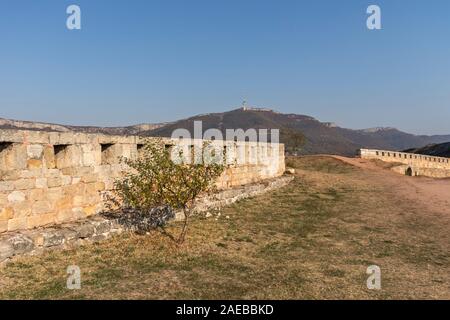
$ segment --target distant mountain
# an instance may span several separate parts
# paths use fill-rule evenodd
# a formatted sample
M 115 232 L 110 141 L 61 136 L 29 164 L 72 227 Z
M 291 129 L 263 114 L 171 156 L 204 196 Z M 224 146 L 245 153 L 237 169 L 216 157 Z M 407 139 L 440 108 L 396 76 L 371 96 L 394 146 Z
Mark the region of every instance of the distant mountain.
M 0 118 L 0 129 L 17 129 L 34 130 L 51 131 L 66 132 L 73 131 L 77 132 L 96 133 L 101 133 L 115 135 L 134 135 L 139 133 L 139 132 L 151 130 L 159 127 L 166 124 L 141 124 L 129 126 L 121 127 L 106 127 L 84 126 L 76 126 L 53 124 L 38 122 L 26 121 L 12 120 Z
M 404 152 L 414 153 L 433 156 L 446 157 L 450 157 L 450 142 L 446 142 L 448 143 L 436 144 L 432 144 L 421 148 L 411 149 L 404 150 Z
M 282 114 L 268 109 L 246 108 L 240 108 L 229 112 L 205 114 L 177 121 L 161 127 L 140 133 L 147 136 L 170 136 L 175 129 L 182 128 L 189 130 L 193 136 L 193 121 L 202 121 L 204 131 L 210 128 L 217 128 L 224 133 L 226 129 L 234 129 L 241 128 L 245 130 L 252 128 L 280 129 L 280 141 L 286 144 L 286 149 L 291 152 L 297 152 L 301 154 L 327 154 L 354 155 L 359 148 L 376 148 L 392 150 L 401 150 L 415 147 L 419 147 L 429 144 L 450 141 L 450 135 L 435 136 L 415 135 L 406 133 L 393 128 L 376 128 L 361 130 L 356 130 L 341 128 L 333 123 L 321 122 L 310 116 L 294 114 Z M 302 141 L 305 143 L 296 151 Z
M 306 154 L 325 154 L 354 155 L 359 148 L 375 148 L 391 150 L 401 150 L 422 147 L 431 144 L 437 144 L 450 141 L 450 135 L 438 135 L 430 136 L 409 134 L 393 128 L 376 128 L 357 130 L 342 128 L 331 122 L 321 122 L 310 116 L 295 114 L 284 114 L 268 109 L 262 109 L 246 107 L 222 113 L 203 114 L 173 122 L 160 124 L 143 124 L 131 126 L 117 127 L 72 126 L 34 122 L 0 119 L 0 128 L 18 128 L 32 130 L 59 131 L 69 131 L 123 135 L 161 136 L 170 137 L 175 129 L 183 128 L 188 130 L 194 137 L 193 130 L 194 121 L 202 121 L 203 132 L 211 128 L 220 129 L 225 136 L 225 129 L 280 129 L 280 141 L 286 145 L 286 150 L 291 153 Z

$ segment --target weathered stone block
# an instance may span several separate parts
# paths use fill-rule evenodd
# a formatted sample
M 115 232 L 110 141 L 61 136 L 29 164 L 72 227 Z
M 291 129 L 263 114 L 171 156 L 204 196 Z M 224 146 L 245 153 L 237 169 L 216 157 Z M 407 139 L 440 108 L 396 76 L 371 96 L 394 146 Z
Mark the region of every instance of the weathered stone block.
M 47 169 L 52 169 L 56 167 L 56 161 L 55 157 L 54 150 L 53 146 L 49 145 L 47 145 L 44 147 L 43 158 Z
M 14 210 L 10 207 L 6 207 L 8 208 L 0 208 L 0 220 L 8 220 L 14 217 Z
M 65 196 L 63 197 L 62 197 L 56 201 L 55 210 L 58 212 L 62 210 L 69 209 L 71 209 L 73 205 L 73 197 L 69 196 Z
M 84 195 L 85 191 L 85 184 L 78 184 L 74 185 L 64 186 L 62 188 L 64 196 L 65 195 L 75 196 L 80 195 Z
M 48 187 L 51 188 L 56 187 L 60 187 L 62 185 L 62 181 L 60 177 L 51 177 L 53 178 L 48 178 L 47 183 Z
M 32 251 L 34 249 L 34 245 L 33 240 L 24 235 L 20 234 L 18 234 L 8 240 L 12 247 L 14 251 L 14 255 L 22 254 L 28 252 Z
M 14 186 L 15 190 L 26 190 L 35 188 L 35 179 L 19 179 L 14 182 Z
M 26 197 L 25 193 L 21 191 L 14 191 L 8 195 L 8 201 L 13 203 L 17 202 L 21 202 L 25 201 Z
M 54 213 L 48 213 L 46 214 L 42 214 L 34 215 L 27 217 L 27 228 L 31 229 L 32 228 L 38 227 L 46 225 L 50 225 L 54 223 L 55 223 L 55 218 L 56 214 Z
M 43 152 L 44 148 L 43 145 L 39 144 L 29 144 L 31 145 L 27 145 L 27 154 L 28 158 L 35 159 L 42 159 Z
M 50 202 L 45 200 L 43 201 L 37 201 L 33 203 L 32 208 L 32 213 L 35 214 L 39 214 L 48 213 L 52 210 L 52 206 Z
M 38 178 L 42 176 L 43 174 L 43 170 L 38 168 L 39 169 L 33 169 L 21 170 L 20 173 L 20 178 L 28 179 L 31 178 Z
M 65 186 L 72 184 L 72 177 L 70 176 L 62 176 L 61 179 L 61 183 L 64 187 Z
M 97 213 L 96 211 L 97 207 L 96 205 L 93 205 L 85 207 L 84 206 L 83 210 L 86 216 L 87 217 L 93 215 Z
M 27 218 L 23 217 L 21 218 L 17 218 L 9 219 L 8 222 L 8 231 L 13 231 L 27 228 Z
M 98 234 L 102 234 L 110 231 L 111 227 L 111 225 L 110 221 L 106 220 L 104 221 L 102 221 L 94 222 L 95 229 L 95 233 Z
M 73 209 L 66 208 L 68 209 L 61 209 L 57 210 L 56 218 L 56 222 L 60 223 L 74 220 L 74 216 L 75 216 L 72 210 Z
M 45 177 L 48 178 L 59 178 L 61 174 L 61 171 L 58 169 L 49 169 L 45 171 Z
M 31 214 L 31 201 L 23 201 L 25 202 L 20 202 L 11 204 L 14 212 L 14 214 L 13 218 L 22 218 L 27 216 Z
M 20 173 L 22 171 L 18 170 L 1 170 L 0 173 L 0 180 L 5 181 L 12 180 L 16 180 L 21 178 Z
M 8 258 L 12 257 L 14 253 L 14 249 L 12 245 L 6 240 L 0 240 L 0 262 L 5 260 Z
M 44 190 L 42 189 L 34 189 L 29 192 L 29 200 L 33 202 L 35 201 L 39 201 L 43 199 L 44 197 Z
M 91 239 L 91 241 L 95 243 L 98 242 L 105 240 L 108 237 L 102 234 L 99 234 L 94 236 Z
M 98 175 L 96 174 L 87 174 L 89 175 L 85 175 L 81 177 L 81 181 L 85 183 L 93 183 L 98 181 Z
M 37 178 L 36 180 L 35 187 L 40 189 L 47 188 L 48 186 L 47 182 L 47 178 Z
M 49 247 L 58 246 L 63 244 L 65 239 L 64 234 L 59 230 L 54 230 L 56 231 L 51 231 L 43 233 L 43 246 L 45 247 Z
M 0 192 L 11 191 L 15 190 L 14 189 L 14 182 L 12 181 L 0 181 Z
M 51 202 L 54 203 L 64 196 L 63 188 L 61 187 L 54 187 L 50 188 L 50 186 L 45 192 L 46 199 Z
M 86 223 L 75 227 L 74 232 L 75 230 L 77 234 L 77 238 L 87 238 L 91 237 L 94 233 L 95 232 L 94 227 L 93 225 L 89 223 Z
M 27 159 L 27 168 L 30 169 L 38 169 L 43 167 L 43 163 L 42 160 L 33 159 L 29 159 L 28 161 Z

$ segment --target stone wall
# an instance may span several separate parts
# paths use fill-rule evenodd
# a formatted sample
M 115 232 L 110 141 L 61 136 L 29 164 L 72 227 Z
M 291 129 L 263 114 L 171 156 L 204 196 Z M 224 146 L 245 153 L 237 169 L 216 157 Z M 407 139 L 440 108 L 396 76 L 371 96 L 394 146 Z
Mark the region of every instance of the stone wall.
M 31 230 L 25 230 L 14 232 L 7 232 L 0 235 L 0 264 L 10 261 L 17 256 L 38 254 L 46 250 L 69 248 L 100 241 L 105 240 L 115 235 L 129 230 L 127 226 L 123 224 L 117 219 L 108 218 L 101 215 L 96 215 L 91 217 L 73 222 L 63 223 L 56 226 L 42 227 Z M 196 209 L 197 213 L 205 213 L 206 218 L 214 216 L 207 210 L 218 210 L 222 207 L 242 199 L 263 194 L 286 185 L 293 180 L 294 176 L 285 176 L 224 190 L 210 196 L 202 197 L 197 204 Z M 182 212 L 177 212 L 176 217 L 182 219 Z
M 52 132 L 17 130 L 0 130 L 0 232 L 30 229 L 46 225 L 58 224 L 86 218 L 100 212 L 104 206 L 101 193 L 112 188 L 114 180 L 127 168 L 119 162 L 119 157 L 136 158 L 146 140 L 137 136 L 116 136 L 67 132 Z M 225 189 L 283 175 L 285 169 L 284 156 L 284 144 L 267 144 L 248 142 L 227 142 L 224 150 L 231 163 L 217 182 L 218 188 Z M 177 145 L 191 145 L 202 142 L 192 140 L 175 140 L 165 139 L 166 147 Z M 233 160 L 240 150 L 247 156 L 242 164 Z
M 386 162 L 399 164 L 391 169 L 395 171 L 404 174 L 415 176 L 426 176 L 438 178 L 443 178 L 450 177 L 450 158 L 438 157 L 425 155 L 386 150 L 366 149 L 360 149 L 360 155 L 362 159 L 377 159 Z

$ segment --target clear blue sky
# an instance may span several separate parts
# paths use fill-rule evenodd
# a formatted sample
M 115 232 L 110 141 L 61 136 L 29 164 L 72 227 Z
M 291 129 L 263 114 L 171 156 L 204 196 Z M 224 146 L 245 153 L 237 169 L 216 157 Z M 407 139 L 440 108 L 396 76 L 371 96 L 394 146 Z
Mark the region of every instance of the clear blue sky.
M 450 133 L 450 1 L 378 0 L 281 1 L 249 0 L 141 0 L 98 0 L 48 1 L 0 0 L 0 117 L 82 125 L 125 125 L 137 123 L 169 121 L 201 113 L 224 111 L 239 106 L 244 96 L 251 105 L 274 108 L 280 111 L 311 115 L 323 121 L 333 121 L 344 127 L 361 128 L 380 126 L 393 126 L 410 132 L 431 134 Z M 82 13 L 82 31 L 69 31 L 66 27 L 66 7 L 70 4 L 80 5 Z M 369 31 L 366 27 L 366 7 L 377 3 L 382 9 L 382 31 Z

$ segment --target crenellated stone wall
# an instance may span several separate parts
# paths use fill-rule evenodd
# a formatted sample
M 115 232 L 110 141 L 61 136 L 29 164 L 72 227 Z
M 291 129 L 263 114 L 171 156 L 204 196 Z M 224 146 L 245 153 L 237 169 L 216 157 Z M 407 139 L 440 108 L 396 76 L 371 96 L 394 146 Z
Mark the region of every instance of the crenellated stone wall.
M 360 155 L 362 159 L 377 159 L 386 162 L 399 164 L 391 169 L 399 173 L 414 176 L 426 176 L 438 178 L 445 178 L 450 177 L 450 159 L 448 158 L 417 154 L 386 150 L 368 149 L 360 149 Z
M 30 229 L 41 226 L 65 223 L 89 217 L 101 211 L 104 205 L 101 193 L 112 188 L 114 180 L 127 168 L 119 161 L 119 157 L 136 158 L 147 138 L 135 136 L 116 136 L 67 132 L 52 132 L 17 130 L 0 130 L 0 232 Z M 249 142 L 231 142 L 226 142 L 224 152 L 230 161 L 223 174 L 217 182 L 219 188 L 224 189 L 256 182 L 282 175 L 285 169 L 284 154 L 284 145 Z M 193 140 L 177 140 L 163 139 L 167 147 L 178 145 L 192 145 L 200 142 Z M 242 164 L 235 161 L 239 149 L 247 156 Z

